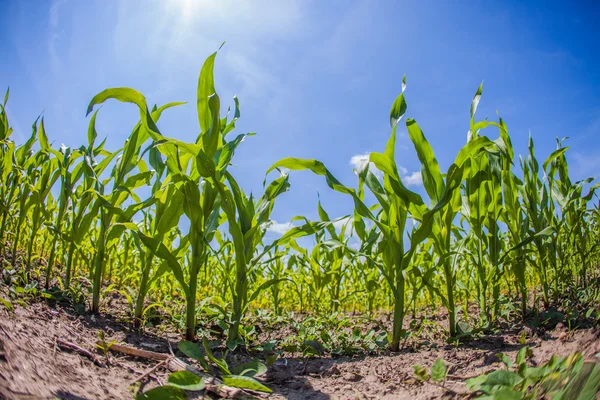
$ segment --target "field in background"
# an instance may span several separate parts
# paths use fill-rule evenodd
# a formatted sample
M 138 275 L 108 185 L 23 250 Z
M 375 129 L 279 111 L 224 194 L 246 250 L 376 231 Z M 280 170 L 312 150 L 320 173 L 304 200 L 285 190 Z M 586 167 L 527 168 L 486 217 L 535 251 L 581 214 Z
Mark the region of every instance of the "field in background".
M 431 146 L 415 119 L 406 118 L 405 79 L 390 112 L 390 138 L 384 150 L 373 153 L 356 170 L 357 184 L 341 183 L 320 160 L 283 158 L 268 169 L 262 196 L 246 195 L 229 169 L 238 146 L 251 134 L 233 134 L 240 112 L 238 98 L 225 114 L 213 83 L 215 53 L 206 60 L 198 79 L 197 108 L 200 133 L 193 144 L 173 139 L 156 127 L 162 113 L 182 102 L 150 107 L 142 94 L 130 88 L 106 89 L 89 103 L 87 143 L 77 149 L 52 147 L 42 117 L 33 123 L 31 137 L 23 144 L 13 143 L 6 107 L 8 91 L 0 111 L 0 240 L 2 244 L 1 289 L 4 361 L 0 361 L 2 395 L 108 398 L 183 398 L 187 396 L 263 396 L 274 389 L 278 396 L 328 398 L 402 396 L 491 396 L 495 398 L 537 398 L 545 395 L 560 398 L 594 398 L 600 386 L 597 329 L 600 299 L 600 210 L 596 191 L 600 185 L 592 179 L 574 182 L 569 177 L 566 148 L 559 139 L 556 150 L 538 162 L 531 137 L 527 155 L 515 156 L 506 122 L 475 119 L 483 87 L 478 87 L 470 105 L 469 137 L 446 172 L 441 170 Z M 295 174 L 308 170 L 355 204 L 345 217 L 332 220 L 319 202 L 318 221 L 296 216 L 296 225 L 270 244 L 263 241 L 277 198 L 289 191 Z M 140 119 L 120 150 L 110 152 L 98 138 L 99 105 L 111 99 L 138 105 Z M 395 160 L 396 134 L 404 125 L 421 165 L 425 197 L 404 185 Z M 62 367 L 79 363 L 78 372 L 57 377 Z M 297 239 L 311 236 L 313 247 L 302 247 Z M 23 364 L 36 374 L 19 372 Z M 112 376 L 98 383 L 95 376 Z

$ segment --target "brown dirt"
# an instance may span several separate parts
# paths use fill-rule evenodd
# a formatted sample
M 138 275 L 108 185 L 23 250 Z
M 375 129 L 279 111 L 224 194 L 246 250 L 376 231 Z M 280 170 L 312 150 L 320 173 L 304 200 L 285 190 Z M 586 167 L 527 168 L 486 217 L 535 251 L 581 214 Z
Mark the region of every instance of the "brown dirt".
M 116 340 L 153 351 L 168 352 L 168 346 L 166 341 L 150 334 L 141 335 L 128 333 L 126 327 L 106 316 L 80 316 L 72 315 L 60 308 L 52 308 L 43 303 L 34 303 L 25 308 L 17 306 L 13 312 L 3 310 L 0 314 L 0 344 L 3 348 L 4 355 L 0 360 L 0 399 L 3 395 L 8 399 L 44 399 L 49 398 L 72 399 L 132 399 L 132 392 L 129 387 L 136 377 L 153 366 L 154 362 L 126 357 L 110 356 L 110 367 L 103 367 L 96 365 L 87 358 L 58 344 L 59 340 L 71 343 L 91 352 L 99 362 L 105 363 L 104 355 L 96 349 L 97 334 L 100 328 L 106 333 L 107 341 Z
M 112 340 L 142 349 L 165 353 L 169 352 L 169 341 L 174 349 L 181 338 L 177 333 L 147 331 L 143 334 L 132 331 L 128 324 L 119 322 L 109 315 L 76 315 L 69 308 L 52 307 L 44 303 L 32 303 L 25 308 L 17 305 L 12 313 L 0 306 L 0 399 L 133 399 L 132 383 L 145 372 L 155 366 L 157 362 L 110 354 L 110 367 L 96 365 L 88 358 L 58 345 L 59 340 L 75 344 L 91 352 L 102 365 L 106 362 L 105 355 L 94 346 L 99 328 L 105 332 L 107 343 Z M 507 353 L 513 360 L 522 345 L 518 344 L 518 331 L 471 341 L 456 346 L 441 343 L 434 348 L 373 356 L 305 359 L 291 356 L 279 358 L 269 370 L 264 382 L 275 391 L 267 398 L 280 399 L 402 399 L 465 398 L 465 378 L 500 368 L 495 353 Z M 548 361 L 552 354 L 564 355 L 581 350 L 589 358 L 600 352 L 600 333 L 589 329 L 569 333 L 560 324 L 554 331 L 544 333 L 542 337 L 530 336 L 527 344 L 534 352 L 533 363 Z M 443 358 L 449 368 L 449 377 L 444 384 L 423 383 L 414 379 L 413 364 L 419 364 L 429 368 L 437 358 Z M 144 390 L 165 382 L 169 372 L 160 368 L 145 381 Z

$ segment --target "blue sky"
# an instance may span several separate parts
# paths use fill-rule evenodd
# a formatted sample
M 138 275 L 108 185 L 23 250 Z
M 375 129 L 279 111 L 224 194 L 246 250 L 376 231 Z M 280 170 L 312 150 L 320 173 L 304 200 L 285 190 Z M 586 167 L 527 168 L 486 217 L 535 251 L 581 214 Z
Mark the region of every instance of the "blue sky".
M 0 45 L 0 88 L 12 88 L 8 110 L 18 143 L 23 141 L 37 115 L 44 110 L 47 132 L 56 145 L 78 146 L 86 142 L 86 105 L 96 93 L 108 87 L 129 86 L 141 91 L 151 104 L 185 100 L 191 103 L 164 113 L 159 128 L 168 136 L 193 142 L 198 133 L 195 99 L 197 75 L 205 58 L 227 40 L 216 61 L 216 85 L 223 104 L 233 104 L 232 95 L 240 97 L 242 116 L 237 126 L 238 133 L 258 132 L 240 147 L 231 170 L 245 190 L 260 194 L 265 171 L 276 160 L 290 156 L 321 159 L 344 184 L 356 185 L 351 163 L 352 158 L 383 149 L 389 136 L 389 108 L 401 89 L 402 74 L 407 73 L 407 116 L 416 119 L 433 147 L 442 168 L 447 168 L 467 138 L 470 101 L 480 81 L 485 80 L 478 116 L 495 118 L 496 110 L 506 120 L 517 152 L 524 154 L 529 133 L 533 134 L 539 158 L 543 160 L 555 147 L 555 137 L 570 136 L 568 157 L 574 179 L 600 175 L 600 27 L 600 9 L 592 2 L 566 6 L 565 2 L 317 1 L 253 1 L 249 2 L 205 0 L 123 1 L 4 1 L 0 24 L 3 41 Z M 322 178 L 298 171 L 291 175 L 292 191 L 278 199 L 273 216 L 282 225 L 298 214 L 316 219 L 317 191 L 332 218 L 352 212 L 350 200 L 327 189 Z M 108 149 L 119 149 L 139 116 L 134 106 L 113 102 L 104 105 L 98 117 L 98 135 L 108 137 Z M 398 139 L 397 160 L 412 188 L 419 190 L 418 161 L 405 133 Z

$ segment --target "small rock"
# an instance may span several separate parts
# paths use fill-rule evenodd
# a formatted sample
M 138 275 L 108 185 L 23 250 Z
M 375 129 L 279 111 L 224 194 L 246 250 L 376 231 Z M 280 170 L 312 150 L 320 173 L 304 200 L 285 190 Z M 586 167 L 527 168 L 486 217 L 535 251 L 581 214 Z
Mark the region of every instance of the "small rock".
M 344 380 L 352 382 L 357 382 L 361 380 L 362 378 L 363 377 L 358 374 L 350 372 L 343 374 L 343 376 Z
M 324 375 L 329 376 L 339 375 L 341 372 L 337 364 L 334 364 L 333 366 L 326 371 L 325 371 Z

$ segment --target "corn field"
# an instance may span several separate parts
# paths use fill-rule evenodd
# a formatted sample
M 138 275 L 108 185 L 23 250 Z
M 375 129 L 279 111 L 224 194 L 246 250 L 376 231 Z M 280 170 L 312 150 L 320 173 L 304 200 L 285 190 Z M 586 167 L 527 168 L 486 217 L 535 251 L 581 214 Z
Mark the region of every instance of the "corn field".
M 245 194 L 230 168 L 237 148 L 253 134 L 234 134 L 241 110 L 237 97 L 225 114 L 214 86 L 215 52 L 205 62 L 199 75 L 196 104 L 199 128 L 196 142 L 188 143 L 174 139 L 157 127 L 161 115 L 173 107 L 191 107 L 177 102 L 151 107 L 142 93 L 130 88 L 109 88 L 95 95 L 88 106 L 89 127 L 81 148 L 55 147 L 41 117 L 33 123 L 31 137 L 23 144 L 14 143 L 7 110 L 8 90 L 0 109 L 0 238 L 5 256 L 1 271 L 4 282 L 53 293 L 57 291 L 86 303 L 91 313 L 110 312 L 104 300 L 113 292 L 125 297 L 130 308 L 130 325 L 141 329 L 155 312 L 174 322 L 188 341 L 198 336 L 199 315 L 208 308 L 222 316 L 229 349 L 245 345 L 249 327 L 244 323 L 251 310 L 263 309 L 278 316 L 291 311 L 305 315 L 359 312 L 363 316 L 389 315 L 392 322 L 388 345 L 395 352 L 410 328 L 405 321 L 425 310 L 445 310 L 447 337 L 454 338 L 471 331 L 484 331 L 496 326 L 502 302 L 514 303 L 522 318 L 562 297 L 566 292 L 598 284 L 600 209 L 595 191 L 600 187 L 593 179 L 572 182 L 567 161 L 568 148 L 557 138 L 556 149 L 542 161 L 537 157 L 531 137 L 526 155 L 515 155 L 506 121 L 477 120 L 476 111 L 483 91 L 480 85 L 471 102 L 468 138 L 447 171 L 441 170 L 432 147 L 417 121 L 407 118 L 406 79 L 390 110 L 390 136 L 387 146 L 354 171 L 358 181 L 341 183 L 322 162 L 313 159 L 281 158 L 266 171 L 263 193 L 259 196 Z M 278 196 L 294 196 L 293 179 L 300 169 L 310 171 L 341 196 L 351 196 L 355 208 L 336 220 L 318 203 L 319 220 L 295 217 L 296 226 L 271 243 L 264 240 Z M 140 118 L 119 150 L 109 151 L 96 128 L 101 103 L 116 100 L 137 105 Z M 395 158 L 396 137 L 405 126 L 419 161 L 426 197 L 409 189 L 402 181 Z M 302 236 L 313 238 L 313 247 L 300 246 Z

